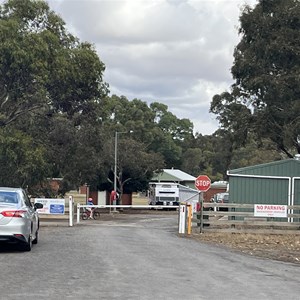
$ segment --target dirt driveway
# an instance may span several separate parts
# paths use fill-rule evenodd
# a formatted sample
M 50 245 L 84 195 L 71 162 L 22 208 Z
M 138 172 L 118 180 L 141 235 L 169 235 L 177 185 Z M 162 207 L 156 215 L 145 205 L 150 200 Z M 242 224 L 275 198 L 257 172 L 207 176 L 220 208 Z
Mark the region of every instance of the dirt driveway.
M 190 238 L 198 240 L 205 243 L 213 244 L 219 247 L 227 247 L 246 254 L 259 257 L 300 264 L 300 231 L 297 231 L 297 234 L 261 234 L 239 233 L 223 233 L 205 232 L 202 234 L 194 233 L 190 236 L 186 236 L 186 238 Z M 118 220 L 120 222 L 131 222 L 132 219 L 145 218 L 152 215 L 152 217 L 162 215 L 167 215 L 177 217 L 177 211 L 131 210 L 127 210 L 113 215 L 105 213 L 101 214 L 100 222 L 114 221 Z M 84 221 L 88 223 L 90 221 Z M 83 221 L 81 224 L 85 224 Z
M 300 233 L 296 234 L 261 234 L 239 233 L 219 233 L 207 232 L 209 233 L 195 234 L 197 233 L 192 234 L 190 238 L 196 239 L 202 242 L 213 244 L 223 247 L 228 247 L 247 254 L 264 258 L 300 264 Z
M 190 236 L 185 236 L 188 238 L 192 238 L 207 243 L 222 247 L 228 247 L 237 251 L 243 252 L 243 253 L 264 258 L 300 264 L 300 230 L 295 234 L 269 234 L 231 233 L 221 233 L 205 232 L 201 234 L 197 233 L 194 233 Z M 114 216 L 115 219 L 126 219 L 130 216 L 135 218 L 139 215 L 157 215 L 164 214 L 177 216 L 177 212 L 171 211 L 139 211 L 129 210 Z

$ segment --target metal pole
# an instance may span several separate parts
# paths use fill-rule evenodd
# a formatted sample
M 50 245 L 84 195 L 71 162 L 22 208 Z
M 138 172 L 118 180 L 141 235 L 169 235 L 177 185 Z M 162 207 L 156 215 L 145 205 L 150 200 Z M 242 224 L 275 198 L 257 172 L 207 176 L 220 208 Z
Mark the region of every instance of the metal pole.
M 114 166 L 114 190 L 116 194 L 117 192 L 117 152 L 118 148 L 117 150 L 118 145 L 117 147 L 118 141 L 118 133 L 116 130 L 115 135 L 115 146 L 114 161 L 115 159 Z M 113 201 L 113 205 L 116 205 L 116 196 L 115 199 Z M 116 211 L 116 207 L 114 207 L 114 211 Z
M 88 185 L 89 184 L 85 183 L 86 191 L 85 189 L 86 196 L 85 194 L 86 198 L 85 201 L 86 199 L 85 203 L 86 202 L 85 204 L 87 204 L 88 201 L 89 193 Z
M 118 146 L 118 134 L 127 133 L 129 132 L 127 131 L 117 132 L 116 130 L 115 135 L 115 146 L 114 161 L 115 159 L 114 166 L 114 190 L 116 193 L 117 196 L 117 166 L 118 160 L 117 162 Z M 115 200 L 113 201 L 113 205 L 116 205 L 116 197 L 115 195 Z M 129 133 L 131 133 L 134 131 L 130 130 Z M 114 211 L 116 211 L 116 207 L 114 207 Z

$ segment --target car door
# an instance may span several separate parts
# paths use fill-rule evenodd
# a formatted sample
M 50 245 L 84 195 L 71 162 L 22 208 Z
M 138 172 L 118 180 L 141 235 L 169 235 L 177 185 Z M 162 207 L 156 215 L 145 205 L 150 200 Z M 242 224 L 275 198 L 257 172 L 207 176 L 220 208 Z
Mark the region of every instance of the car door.
M 32 228 L 32 233 L 34 236 L 37 229 L 38 225 L 38 216 L 36 210 L 35 211 L 34 207 L 30 201 L 30 200 L 26 193 L 23 190 L 23 198 L 26 206 L 28 210 L 29 218 L 33 227 Z

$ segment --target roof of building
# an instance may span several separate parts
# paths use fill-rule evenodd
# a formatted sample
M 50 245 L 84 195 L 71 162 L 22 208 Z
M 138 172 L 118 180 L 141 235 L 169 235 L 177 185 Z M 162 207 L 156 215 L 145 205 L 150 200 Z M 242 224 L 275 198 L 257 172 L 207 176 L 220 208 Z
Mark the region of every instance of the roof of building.
M 300 160 L 296 159 L 286 159 L 284 160 L 276 161 L 268 163 L 251 166 L 246 167 L 233 170 L 229 170 L 228 173 L 229 176 L 236 174 L 262 175 L 281 176 L 299 176 L 300 170 Z
M 152 180 L 163 181 L 179 181 L 177 182 L 186 181 L 195 181 L 196 177 L 193 176 L 178 169 L 163 169 L 163 172 L 156 174 L 156 176 L 154 176 Z

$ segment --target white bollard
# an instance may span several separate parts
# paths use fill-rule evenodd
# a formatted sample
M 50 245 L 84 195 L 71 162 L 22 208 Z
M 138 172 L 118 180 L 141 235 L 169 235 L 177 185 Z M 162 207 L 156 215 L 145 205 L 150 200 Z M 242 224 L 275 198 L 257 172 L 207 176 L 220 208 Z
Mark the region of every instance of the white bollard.
M 69 196 L 69 226 L 72 227 L 73 225 L 73 196 Z
M 77 207 L 77 224 L 79 224 L 80 220 L 80 205 L 78 202 Z
M 186 221 L 186 205 L 184 204 L 180 204 L 179 215 L 179 232 L 180 234 L 184 234 L 185 233 Z

